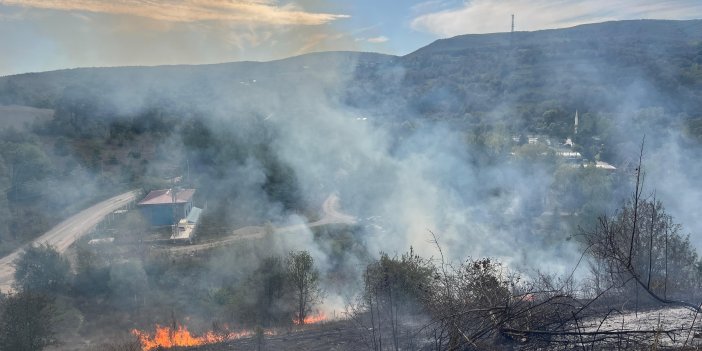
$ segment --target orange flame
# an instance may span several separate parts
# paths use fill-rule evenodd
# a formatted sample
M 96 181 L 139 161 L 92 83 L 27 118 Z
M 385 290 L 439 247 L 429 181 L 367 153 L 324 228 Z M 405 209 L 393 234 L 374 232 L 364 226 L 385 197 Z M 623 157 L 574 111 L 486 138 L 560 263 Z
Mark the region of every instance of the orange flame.
M 137 336 L 142 347 L 142 351 L 148 351 L 156 349 L 160 347 L 165 348 L 180 346 L 196 346 L 208 344 L 219 343 L 226 341 L 252 336 L 253 332 L 248 330 L 233 332 L 216 333 L 211 330 L 200 336 L 193 335 L 185 326 L 179 325 L 174 329 L 170 327 L 163 327 L 156 324 L 156 330 L 153 336 L 146 332 L 140 331 L 135 329 L 131 331 L 133 335 Z
M 304 325 L 321 323 L 322 322 L 326 321 L 327 319 L 326 315 L 322 312 L 319 313 L 314 315 L 310 315 L 304 318 L 303 322 Z M 292 321 L 296 325 L 300 325 L 299 321 L 297 318 Z

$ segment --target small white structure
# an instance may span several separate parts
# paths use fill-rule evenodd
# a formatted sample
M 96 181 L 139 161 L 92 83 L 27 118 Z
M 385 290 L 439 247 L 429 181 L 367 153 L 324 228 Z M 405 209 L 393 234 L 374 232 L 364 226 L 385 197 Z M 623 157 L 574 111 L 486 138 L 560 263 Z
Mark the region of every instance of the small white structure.
M 594 165 L 596 169 L 601 169 L 611 171 L 613 171 L 617 169 L 616 167 L 606 162 L 602 161 L 595 161 Z M 586 168 L 593 166 L 593 164 L 591 163 L 586 163 L 582 166 Z
M 196 207 L 192 207 L 191 211 L 186 218 L 180 220 L 175 228 L 173 233 L 170 238 L 173 242 L 183 242 L 192 243 L 195 236 L 195 232 L 202 209 Z
M 614 166 L 606 162 L 602 161 L 596 161 L 595 167 L 599 169 L 611 170 L 615 170 L 618 169 Z
M 568 159 L 578 159 L 582 158 L 582 156 L 579 152 L 575 151 L 567 150 L 560 150 L 555 153 L 560 157 Z
M 181 242 L 185 242 L 192 243 L 192 239 L 194 238 L 194 233 L 195 225 L 188 223 L 187 219 L 181 219 L 178 224 L 174 232 L 170 238 L 172 241 Z
M 114 238 L 112 237 L 106 237 L 108 238 L 92 239 L 87 243 L 90 245 L 95 245 L 110 244 L 114 242 Z

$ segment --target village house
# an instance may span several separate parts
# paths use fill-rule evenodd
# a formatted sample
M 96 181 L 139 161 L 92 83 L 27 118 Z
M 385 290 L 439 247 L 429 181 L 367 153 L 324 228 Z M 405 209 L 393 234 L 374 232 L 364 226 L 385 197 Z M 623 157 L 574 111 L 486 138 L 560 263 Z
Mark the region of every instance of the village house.
M 144 199 L 137 204 L 142 214 L 149 222 L 153 226 L 170 226 L 176 224 L 182 219 L 188 217 L 193 207 L 193 197 L 196 189 L 171 189 L 154 190 L 148 193 Z

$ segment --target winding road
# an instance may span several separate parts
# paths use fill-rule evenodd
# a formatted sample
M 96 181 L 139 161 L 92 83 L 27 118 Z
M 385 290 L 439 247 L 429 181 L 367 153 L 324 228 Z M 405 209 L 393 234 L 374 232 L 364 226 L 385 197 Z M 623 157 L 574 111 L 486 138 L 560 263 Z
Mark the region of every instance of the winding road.
M 66 250 L 78 239 L 86 234 L 112 212 L 125 206 L 137 198 L 139 191 L 134 190 L 113 197 L 90 207 L 72 216 L 55 226 L 44 234 L 27 245 L 37 245 L 45 243 L 54 246 L 61 254 Z M 353 224 L 357 222 L 354 217 L 339 212 L 339 197 L 333 193 L 324 202 L 322 206 L 323 217 L 317 221 L 309 223 L 274 228 L 274 233 L 278 234 L 294 232 L 308 228 L 331 224 Z M 163 249 L 178 252 L 189 252 L 207 249 L 228 244 L 236 241 L 263 237 L 266 231 L 265 227 L 250 226 L 241 228 L 234 231 L 228 236 L 215 241 L 185 246 L 168 246 Z M 25 246 L 4 257 L 0 258 L 0 291 L 7 292 L 11 290 L 14 282 L 14 274 L 15 270 L 13 263 L 24 249 Z
M 92 206 L 72 216 L 58 224 L 41 236 L 27 245 L 36 245 L 46 243 L 55 247 L 59 252 L 63 252 L 78 239 L 88 233 L 108 215 L 114 211 L 120 209 L 136 199 L 141 192 L 134 190 L 110 198 Z M 5 292 L 11 290 L 14 279 L 14 274 L 15 270 L 13 263 L 26 246 L 16 250 L 12 253 L 4 257 L 0 258 L 0 291 Z

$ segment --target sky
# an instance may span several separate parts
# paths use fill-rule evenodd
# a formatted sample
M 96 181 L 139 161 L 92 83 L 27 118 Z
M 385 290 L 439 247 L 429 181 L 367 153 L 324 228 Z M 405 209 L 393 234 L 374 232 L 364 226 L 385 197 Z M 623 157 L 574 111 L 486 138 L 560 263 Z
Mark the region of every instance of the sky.
M 580 24 L 616 20 L 651 18 L 680 20 L 702 18 L 702 1 L 698 0 L 358 0 L 351 1 L 329 0 L 0 0 L 0 75 L 80 67 L 215 63 L 247 60 L 268 61 L 311 52 L 334 50 L 370 51 L 398 55 L 407 54 L 438 39 L 458 35 L 510 31 L 511 14 L 515 14 L 516 31 L 524 31 L 568 27 Z

